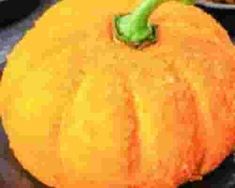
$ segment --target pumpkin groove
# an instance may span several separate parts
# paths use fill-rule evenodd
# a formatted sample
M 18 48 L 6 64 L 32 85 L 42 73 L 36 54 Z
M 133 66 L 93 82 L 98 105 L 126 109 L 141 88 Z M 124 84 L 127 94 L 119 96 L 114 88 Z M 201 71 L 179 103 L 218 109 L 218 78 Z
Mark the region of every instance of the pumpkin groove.
M 134 124 L 133 125 L 132 131 L 129 138 L 129 142 L 127 158 L 128 162 L 128 179 L 136 179 L 136 176 L 141 169 L 140 170 L 141 156 L 141 149 L 140 144 L 141 142 L 138 134 L 139 126 L 139 120 L 135 103 L 134 96 L 132 93 L 130 88 L 126 90 L 129 94 L 129 96 L 127 100 L 127 105 L 129 108 L 131 112 L 131 113 L 129 117 L 130 118 L 132 123 L 130 125 Z

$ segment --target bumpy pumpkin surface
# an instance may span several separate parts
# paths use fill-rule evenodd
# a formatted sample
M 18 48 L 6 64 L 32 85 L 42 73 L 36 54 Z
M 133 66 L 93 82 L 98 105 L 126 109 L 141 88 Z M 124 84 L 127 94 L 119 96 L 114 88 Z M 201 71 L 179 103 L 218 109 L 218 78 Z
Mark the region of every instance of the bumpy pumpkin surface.
M 17 44 L 8 58 L 8 63 L 3 75 L 0 94 L 1 112 L 3 123 L 16 157 L 29 172 L 48 185 L 56 187 L 108 187 L 139 187 L 174 188 L 187 181 L 199 179 L 205 174 L 215 169 L 230 152 L 235 143 L 234 91 L 235 77 L 234 71 L 235 50 L 226 33 L 210 16 L 193 6 L 187 6 L 173 1 L 165 3 L 158 8 L 150 20 L 158 26 L 158 42 L 141 50 L 133 49 L 123 43 L 112 39 L 112 20 L 114 15 L 128 12 L 138 4 L 138 0 L 101 1 L 65 0 L 57 4 L 44 14 L 36 23 L 35 28 L 28 32 L 21 42 Z

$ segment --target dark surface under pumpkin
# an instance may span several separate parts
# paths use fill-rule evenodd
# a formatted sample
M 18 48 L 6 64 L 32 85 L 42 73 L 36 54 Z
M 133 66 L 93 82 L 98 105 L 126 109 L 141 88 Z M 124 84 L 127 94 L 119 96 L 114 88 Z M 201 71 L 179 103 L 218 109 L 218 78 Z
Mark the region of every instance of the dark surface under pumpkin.
M 15 21 L 19 20 L 25 16 L 26 16 L 39 5 L 40 0 L 26 0 L 22 1 L 14 0 L 0 0 L 0 26 L 7 25 L 5 24 L 11 23 Z
M 29 188 L 33 187 L 40 188 L 45 188 L 48 187 L 38 181 L 27 172 L 21 166 L 14 156 L 13 152 L 9 149 L 7 137 L 0 123 L 0 187 L 5 188 Z M 39 8 L 31 15 L 17 23 L 5 28 L 0 29 L 0 40 L 4 41 L 0 43 L 0 77 L 6 62 L 4 64 L 5 59 L 5 55 L 9 52 L 13 45 L 22 37 L 25 30 L 32 26 L 33 20 L 48 6 L 44 6 L 45 4 L 49 5 L 54 3 L 56 1 L 50 0 L 46 0 L 41 2 L 42 4 L 41 8 Z M 231 154 L 220 166 L 220 167 L 208 175 L 204 177 L 203 181 L 200 181 L 192 183 L 188 183 L 185 185 L 181 186 L 181 188 L 235 188 L 235 154 Z M 231 35 L 231 39 L 235 37 L 235 32 L 234 35 Z

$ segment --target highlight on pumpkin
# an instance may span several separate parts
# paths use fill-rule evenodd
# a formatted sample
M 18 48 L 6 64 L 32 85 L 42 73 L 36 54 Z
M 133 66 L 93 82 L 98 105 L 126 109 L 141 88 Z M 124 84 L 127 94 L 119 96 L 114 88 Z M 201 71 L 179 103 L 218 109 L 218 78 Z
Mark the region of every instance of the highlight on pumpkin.
M 113 1 L 107 0 L 87 2 L 82 0 L 63 0 L 48 10 L 14 48 L 8 57 L 7 65 L 4 70 L 0 86 L 0 115 L 12 149 L 16 158 L 29 173 L 48 186 L 58 188 L 93 188 L 128 187 L 145 188 L 149 187 L 164 188 L 177 188 L 187 182 L 201 180 L 203 176 L 215 170 L 232 151 L 235 144 L 235 119 L 234 114 L 235 102 L 235 49 L 226 32 L 212 17 L 195 6 L 176 1 L 144 0 L 125 0 Z M 135 27 L 147 27 L 146 33 L 152 33 L 151 25 L 156 26 L 156 41 L 147 47 L 136 50 L 125 43 L 116 41 L 113 37 L 115 33 L 113 23 L 115 16 L 128 14 L 127 23 L 132 15 Z M 126 29 L 134 33 L 131 24 L 125 26 L 126 21 L 121 21 Z M 138 46 L 143 40 L 143 34 L 137 40 Z M 145 16 L 144 20 L 139 19 L 138 15 Z

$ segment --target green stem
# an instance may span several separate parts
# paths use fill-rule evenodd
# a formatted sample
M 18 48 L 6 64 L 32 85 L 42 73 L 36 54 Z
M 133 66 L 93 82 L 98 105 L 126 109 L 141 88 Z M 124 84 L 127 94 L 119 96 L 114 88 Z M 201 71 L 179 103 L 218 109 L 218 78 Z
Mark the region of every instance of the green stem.
M 118 16 L 115 19 L 115 23 L 116 35 L 117 39 L 118 39 L 125 42 L 130 45 L 137 47 L 141 46 L 145 43 L 152 43 L 156 41 L 156 34 L 155 30 L 156 30 L 155 26 L 148 23 L 148 20 L 151 15 L 156 8 L 157 7 L 161 4 L 170 0 L 143 0 L 143 1 L 131 14 Z M 182 0 L 180 1 L 186 4 L 193 4 L 195 0 Z

